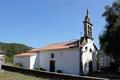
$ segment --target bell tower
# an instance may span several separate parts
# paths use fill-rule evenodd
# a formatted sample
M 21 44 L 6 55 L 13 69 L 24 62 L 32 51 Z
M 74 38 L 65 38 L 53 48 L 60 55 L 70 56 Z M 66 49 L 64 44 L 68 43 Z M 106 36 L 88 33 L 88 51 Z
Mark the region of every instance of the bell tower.
M 84 24 L 84 36 L 85 38 L 89 38 L 92 39 L 92 26 L 93 26 L 90 19 L 89 14 L 89 12 L 87 8 L 87 13 L 85 17 L 83 22 Z

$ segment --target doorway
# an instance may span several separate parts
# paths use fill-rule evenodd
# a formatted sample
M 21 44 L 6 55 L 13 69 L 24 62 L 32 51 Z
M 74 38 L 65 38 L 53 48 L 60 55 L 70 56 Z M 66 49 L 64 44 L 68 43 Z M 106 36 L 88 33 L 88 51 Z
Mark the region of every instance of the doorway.
M 55 72 L 55 61 L 54 60 L 50 60 L 50 68 L 49 66 L 50 72 Z
M 90 61 L 89 64 L 89 73 L 92 73 L 93 69 L 92 65 L 92 61 Z

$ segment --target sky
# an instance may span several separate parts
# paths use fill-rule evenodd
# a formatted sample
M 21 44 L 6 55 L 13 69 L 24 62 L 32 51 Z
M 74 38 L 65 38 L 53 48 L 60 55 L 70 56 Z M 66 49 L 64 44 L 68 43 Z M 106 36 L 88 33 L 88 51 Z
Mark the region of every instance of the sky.
M 107 5 L 111 5 L 113 1 L 114 0 L 0 0 L 0 42 L 15 43 L 20 43 L 25 44 L 31 47 L 38 48 L 39 48 L 47 44 L 52 43 L 63 42 L 72 40 L 77 39 L 79 39 L 84 33 L 83 28 L 84 30 L 83 21 L 86 14 L 86 9 L 90 10 L 89 11 L 89 15 L 90 15 L 93 26 L 93 34 L 94 42 L 98 48 L 99 46 L 99 40 L 98 38 L 104 29 L 105 23 L 104 17 L 102 17 L 103 12 L 105 11 L 104 7 Z

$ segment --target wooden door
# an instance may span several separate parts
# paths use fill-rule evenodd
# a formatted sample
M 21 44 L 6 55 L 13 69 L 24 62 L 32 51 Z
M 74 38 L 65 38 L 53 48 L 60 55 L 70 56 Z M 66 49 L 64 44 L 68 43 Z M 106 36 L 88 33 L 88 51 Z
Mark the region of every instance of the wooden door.
M 89 64 L 89 73 L 92 73 L 93 69 L 92 65 L 92 61 L 90 61 Z
M 56 61 L 52 60 L 50 62 L 50 72 L 55 72 L 55 62 Z

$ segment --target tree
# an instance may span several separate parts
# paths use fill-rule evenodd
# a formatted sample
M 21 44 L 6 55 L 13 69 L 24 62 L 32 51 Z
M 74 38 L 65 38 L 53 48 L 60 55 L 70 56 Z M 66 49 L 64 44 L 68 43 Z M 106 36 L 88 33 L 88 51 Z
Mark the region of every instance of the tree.
M 5 62 L 8 63 L 12 63 L 13 61 L 13 56 L 17 54 L 24 53 L 22 52 L 26 52 L 31 49 L 32 49 L 32 48 L 23 44 L 13 43 L 4 43 L 0 42 L 0 50 L 3 50 L 5 53 Z
M 100 42 L 100 45 L 101 49 L 104 49 L 102 50 L 110 55 L 112 55 L 113 59 L 114 57 L 115 63 L 118 67 L 120 63 L 120 0 L 117 0 L 113 2 L 112 6 L 106 6 L 105 8 L 105 12 L 103 13 L 103 17 L 105 17 L 106 23 L 105 27 L 105 31 L 101 34 L 99 38 Z

